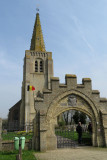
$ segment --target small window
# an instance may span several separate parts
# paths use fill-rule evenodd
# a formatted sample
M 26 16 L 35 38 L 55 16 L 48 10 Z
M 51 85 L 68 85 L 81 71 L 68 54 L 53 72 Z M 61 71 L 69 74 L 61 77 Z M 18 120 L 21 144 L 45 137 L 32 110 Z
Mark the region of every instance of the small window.
M 40 72 L 43 72 L 43 61 L 40 61 Z
M 35 61 L 35 72 L 38 72 L 38 61 Z

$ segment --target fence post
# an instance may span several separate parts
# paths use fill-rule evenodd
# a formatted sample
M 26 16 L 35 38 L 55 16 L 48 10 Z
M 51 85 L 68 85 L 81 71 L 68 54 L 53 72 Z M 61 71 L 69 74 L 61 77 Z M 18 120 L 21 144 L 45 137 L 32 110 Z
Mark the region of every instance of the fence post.
M 2 119 L 0 117 L 0 151 L 2 151 L 2 134 L 1 136 L 2 132 Z

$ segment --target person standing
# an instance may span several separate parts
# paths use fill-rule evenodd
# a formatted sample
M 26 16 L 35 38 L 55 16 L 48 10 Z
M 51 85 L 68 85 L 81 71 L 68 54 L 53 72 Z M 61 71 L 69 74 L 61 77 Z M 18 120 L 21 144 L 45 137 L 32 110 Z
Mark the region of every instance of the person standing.
M 76 130 L 78 134 L 78 143 L 81 144 L 82 140 L 82 129 L 81 122 L 79 122 L 77 127 Z

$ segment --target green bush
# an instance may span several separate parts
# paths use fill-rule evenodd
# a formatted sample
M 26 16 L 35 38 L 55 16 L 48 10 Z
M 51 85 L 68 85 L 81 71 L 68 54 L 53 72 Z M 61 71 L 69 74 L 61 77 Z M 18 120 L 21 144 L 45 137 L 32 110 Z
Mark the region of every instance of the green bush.
M 58 123 L 59 127 L 64 127 L 65 126 L 65 122 L 63 121 L 59 121 Z
M 3 133 L 2 134 L 2 140 L 14 140 L 14 137 L 19 137 L 23 136 L 28 140 L 32 138 L 33 134 L 33 133 L 34 132 L 30 131 L 26 133 L 26 131 L 19 131 L 15 132 L 7 132 L 7 134 Z
M 26 131 L 19 131 L 18 133 L 17 131 L 17 135 L 26 135 Z

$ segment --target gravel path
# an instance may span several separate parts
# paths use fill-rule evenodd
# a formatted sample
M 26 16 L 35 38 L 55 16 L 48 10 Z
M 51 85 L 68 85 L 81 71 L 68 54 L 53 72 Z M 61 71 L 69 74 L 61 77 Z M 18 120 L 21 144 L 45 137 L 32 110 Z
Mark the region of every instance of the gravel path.
M 45 153 L 36 153 L 35 155 L 37 159 L 38 160 L 107 160 L 107 148 L 103 148 L 91 147 L 77 147 L 79 148 L 64 149 L 60 149 L 49 151 L 48 151 Z

